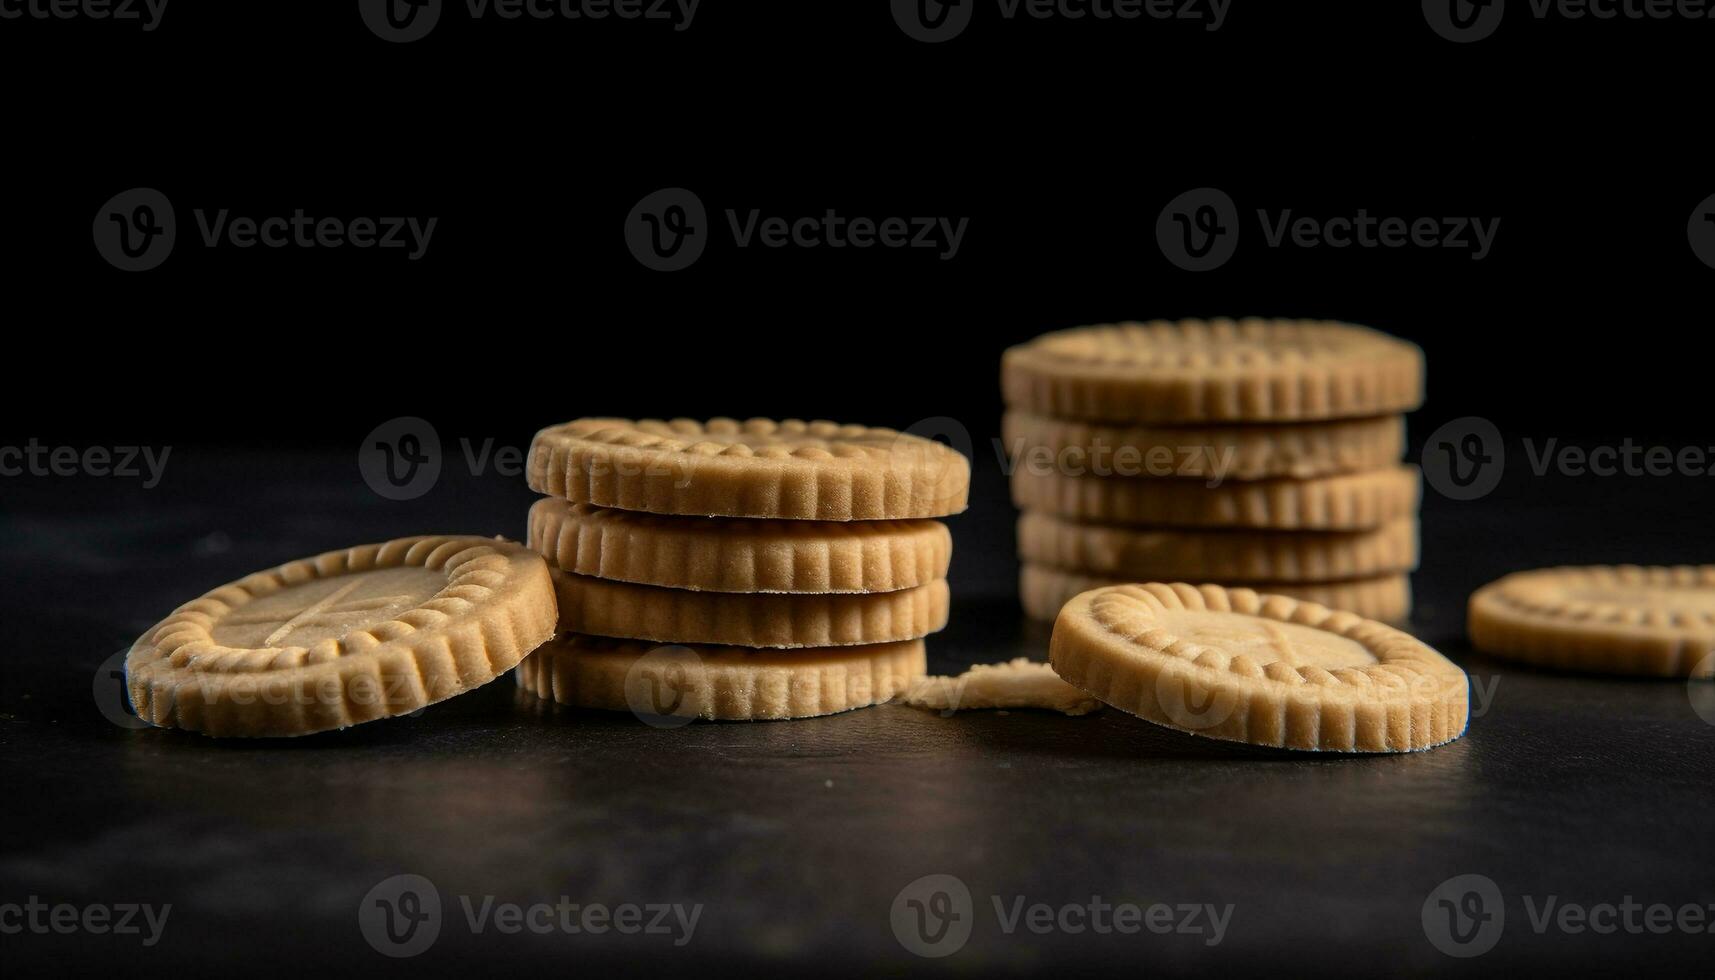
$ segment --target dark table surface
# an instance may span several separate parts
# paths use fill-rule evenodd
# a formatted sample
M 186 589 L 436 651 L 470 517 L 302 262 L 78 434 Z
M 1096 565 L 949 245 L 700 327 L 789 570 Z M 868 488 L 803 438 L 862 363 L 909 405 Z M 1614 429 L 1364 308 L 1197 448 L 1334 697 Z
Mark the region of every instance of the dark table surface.
M 1428 494 L 1414 631 L 1472 672 L 1474 713 L 1467 737 L 1424 754 L 1340 757 L 1267 751 L 1180 735 L 1110 709 L 1081 719 L 1027 711 L 941 715 L 893 705 L 803 722 L 653 728 L 627 716 L 541 706 L 506 679 L 413 716 L 290 741 L 227 741 L 128 725 L 111 665 L 131 640 L 178 603 L 254 569 L 342 545 L 442 529 L 520 536 L 529 494 L 515 474 L 446 474 L 426 497 L 395 504 L 365 490 L 351 453 L 244 453 L 183 449 L 151 490 L 121 478 L 8 480 L 0 552 L 7 573 L 0 715 L 6 834 L 0 844 L 0 903 L 172 906 L 158 937 L 24 929 L 4 936 L 7 970 L 284 973 L 568 967 L 628 972 L 748 968 L 836 973 L 1117 969 L 1170 972 L 1319 968 L 1337 974 L 1554 966 L 1574 971 L 1707 966 L 1715 937 L 1683 925 L 1715 921 L 1715 695 L 1682 682 L 1562 676 L 1476 655 L 1463 639 L 1463 601 L 1471 589 L 1508 570 L 1569 561 L 1709 561 L 1708 491 L 1696 480 L 1553 480 L 1515 472 L 1487 499 L 1461 504 Z M 973 510 L 955 520 L 953 625 L 929 645 L 932 671 L 1046 652 L 1046 628 L 1023 621 L 1012 593 L 1011 512 L 996 465 L 980 458 Z M 583 906 L 700 908 L 692 933 L 503 932 L 485 910 L 563 901 Z M 359 912 L 405 873 L 432 881 L 439 931 L 420 955 L 389 959 L 365 939 Z M 1129 935 L 1075 910 L 1093 904 L 1173 907 Z M 1493 892 L 1453 886 L 1455 906 L 1490 918 L 1449 920 L 1436 889 L 1460 875 L 1482 875 Z M 1482 955 L 1455 960 L 1437 946 L 1482 921 Z M 1563 916 L 1605 905 L 1622 909 L 1606 933 Z M 907 950 L 919 907 L 929 915 L 933 959 Z M 1649 930 L 1652 905 L 1677 917 L 1664 935 Z

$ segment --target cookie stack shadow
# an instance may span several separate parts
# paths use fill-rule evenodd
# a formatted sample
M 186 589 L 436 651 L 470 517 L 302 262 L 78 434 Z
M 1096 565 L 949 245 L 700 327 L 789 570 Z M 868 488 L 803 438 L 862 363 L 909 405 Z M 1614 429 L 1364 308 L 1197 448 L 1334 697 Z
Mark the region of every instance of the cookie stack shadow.
M 559 606 L 559 635 L 518 667 L 520 686 L 563 704 L 633 712 L 644 718 L 740 720 L 814 717 L 887 701 L 926 671 L 925 638 L 948 623 L 951 534 L 938 518 L 964 510 L 969 486 L 969 461 L 938 443 L 889 430 L 810 422 L 585 419 L 544 429 L 532 443 L 527 476 L 532 489 L 547 495 L 530 508 L 527 544 L 549 562 Z
M 1423 362 L 1417 347 L 1368 328 L 1320 321 L 1214 320 L 1106 325 L 1054 332 L 1008 350 L 1003 358 L 1004 439 L 1012 464 L 1012 497 L 1022 512 L 1018 526 L 1021 601 L 1031 617 L 1052 621 L 1068 599 L 1089 589 L 1129 582 L 1188 582 L 1237 586 L 1300 598 L 1382 621 L 1403 622 L 1410 614 L 1409 572 L 1418 564 L 1419 473 L 1403 463 L 1406 413 L 1421 403 Z

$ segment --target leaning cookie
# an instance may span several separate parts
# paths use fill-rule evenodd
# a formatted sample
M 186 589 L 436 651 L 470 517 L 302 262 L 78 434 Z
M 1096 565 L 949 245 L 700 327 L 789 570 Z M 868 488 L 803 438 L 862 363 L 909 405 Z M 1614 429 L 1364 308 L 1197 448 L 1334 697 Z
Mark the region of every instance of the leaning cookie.
M 1075 597 L 1060 611 L 1051 640 L 1050 657 L 1056 673 L 1109 705 L 1161 725 L 1194 734 L 1263 746 L 1326 751 L 1403 752 L 1425 749 L 1459 738 L 1468 722 L 1468 681 L 1463 671 L 1433 649 L 1401 631 L 1352 614 L 1280 596 L 1263 595 L 1244 589 L 1154 583 L 1098 589 Z
M 488 683 L 505 672 L 553 634 L 557 615 L 553 587 L 542 557 L 514 543 L 477 537 L 415 537 L 330 552 L 245 577 L 184 605 L 137 640 L 126 659 L 127 686 L 136 714 L 154 724 L 222 736 L 290 736 L 330 730 L 410 712 Z

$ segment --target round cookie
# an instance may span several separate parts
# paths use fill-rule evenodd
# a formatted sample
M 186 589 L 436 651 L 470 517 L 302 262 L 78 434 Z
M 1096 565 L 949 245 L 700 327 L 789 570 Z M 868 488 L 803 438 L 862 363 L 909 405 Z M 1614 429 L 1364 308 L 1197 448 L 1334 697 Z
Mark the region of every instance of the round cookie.
M 1405 420 L 1399 415 L 1321 422 L 1214 426 L 1122 425 L 1065 420 L 1011 410 L 1003 417 L 1003 440 L 1016 465 L 1049 465 L 1067 472 L 1075 469 L 1098 475 L 1185 477 L 1249 480 L 1281 477 L 1304 478 L 1385 468 L 1399 463 L 1404 453 Z
M 697 643 L 762 648 L 791 648 L 875 644 L 921 638 L 946 627 L 951 601 L 946 580 L 936 580 L 914 588 L 882 593 L 846 594 L 729 594 L 672 589 L 613 581 L 551 569 L 560 609 L 559 631 L 672 643 Z
M 1061 418 L 1128 423 L 1276 422 L 1376 416 L 1410 411 L 1422 402 L 1423 357 L 1417 346 L 1368 328 L 1336 322 L 1256 319 L 1217 319 L 1090 326 L 1050 333 L 1005 351 L 1002 367 L 1002 390 L 1009 407 Z
M 1407 574 L 1393 574 L 1370 578 L 1318 583 L 1256 583 L 1248 587 L 1261 594 L 1282 595 L 1386 623 L 1399 624 L 1408 620 L 1411 609 L 1411 589 Z M 1081 593 L 1100 588 L 1133 584 L 1133 579 L 1099 575 L 1025 562 L 1020 570 L 1020 598 L 1026 614 L 1035 619 L 1052 622 L 1067 602 Z
M 574 706 L 632 712 L 658 723 L 697 718 L 712 720 L 770 720 L 815 717 L 886 702 L 927 672 L 925 645 L 921 639 L 880 645 L 761 652 L 721 646 L 669 645 L 566 634 L 541 647 L 521 664 L 516 673 L 519 686 L 543 699 Z
M 1050 650 L 1051 664 L 1063 678 L 1114 707 L 1162 725 L 1195 734 L 1265 746 L 1324 751 L 1397 752 L 1422 750 L 1460 737 L 1468 722 L 1468 681 L 1463 671 L 1431 648 L 1403 632 L 1355 615 L 1288 598 L 1213 586 L 1147 584 L 1100 589 L 1077 596 L 1062 609 L 1055 623 Z
M 1484 652 L 1545 667 L 1596 672 L 1671 677 L 1708 676 L 1715 664 L 1715 565 L 1662 567 L 1621 566 L 1561 567 L 1513 573 L 1480 589 L 1469 599 L 1468 626 L 1472 644 Z
M 953 542 L 947 526 L 934 520 L 837 522 L 702 518 L 649 515 L 543 498 L 531 506 L 527 543 L 562 570 L 611 580 L 679 589 L 737 593 L 845 593 L 888 592 L 922 585 L 947 576 Z
M 946 516 L 966 509 L 971 465 L 963 455 L 935 441 L 897 431 L 825 422 L 713 419 L 707 422 L 588 418 L 545 428 L 533 438 L 527 468 L 527 482 L 535 491 L 574 502 L 658 514 L 837 521 L 913 519 Z
M 1271 582 L 1320 582 L 1373 576 L 1412 570 L 1417 564 L 1418 531 L 1415 519 L 1399 518 L 1371 531 L 1267 531 L 1127 528 L 1076 522 L 1032 510 L 1021 515 L 1017 528 L 1019 555 L 1024 561 L 1144 581 L 1153 580 L 1213 581 L 1227 583 Z
M 1038 510 L 1093 523 L 1189 528 L 1248 528 L 1286 530 L 1369 530 L 1416 514 L 1420 491 L 1419 473 L 1415 466 L 1399 466 L 1390 469 L 1301 480 L 1284 479 L 1221 483 L 1213 487 L 1199 480 L 1077 476 L 1050 471 L 1038 472 L 1019 466 L 1012 473 L 1012 493 L 1015 504 L 1023 510 Z
M 330 552 L 245 577 L 186 604 L 142 636 L 126 657 L 127 685 L 136 714 L 154 724 L 223 736 L 276 736 L 309 734 L 410 712 L 490 682 L 554 634 L 557 607 L 547 565 L 538 554 L 501 539 L 443 536 L 409 538 Z

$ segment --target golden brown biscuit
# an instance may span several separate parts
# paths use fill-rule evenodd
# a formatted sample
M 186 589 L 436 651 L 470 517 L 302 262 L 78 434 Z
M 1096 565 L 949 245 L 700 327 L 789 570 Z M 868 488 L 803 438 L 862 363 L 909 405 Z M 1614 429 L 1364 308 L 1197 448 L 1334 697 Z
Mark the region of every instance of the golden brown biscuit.
M 1022 514 L 1018 524 L 1019 556 L 1027 562 L 1127 578 L 1134 581 L 1165 580 L 1215 581 L 1225 583 L 1268 582 L 1316 582 L 1374 576 L 1411 570 L 1417 565 L 1418 531 L 1414 518 L 1400 518 L 1369 531 L 1261 531 L 1214 529 L 1197 530 L 1129 528 L 1076 522 L 1035 511 Z
M 925 672 L 925 645 L 921 639 L 880 645 L 782 651 L 759 651 L 716 646 L 672 645 L 566 634 L 541 647 L 516 670 L 519 686 L 540 697 L 568 705 L 609 710 L 629 710 L 647 719 L 765 720 L 816 717 L 888 701 Z
M 786 648 L 876 644 L 919 638 L 945 628 L 949 613 L 948 583 L 941 579 L 914 588 L 882 593 L 848 594 L 727 594 L 671 589 L 606 580 L 551 569 L 560 608 L 559 631 L 672 643 L 695 643 L 762 648 Z
M 1473 593 L 1469 606 L 1469 631 L 1473 645 L 1485 652 L 1546 667 L 1597 672 L 1677 677 L 1709 672 L 1715 659 L 1715 565 L 1663 567 L 1620 566 L 1563 567 L 1513 573 Z
M 689 590 L 743 593 L 838 593 L 883 592 L 915 587 L 947 576 L 953 540 L 945 524 L 933 520 L 826 522 L 656 516 L 543 498 L 530 509 L 528 543 L 561 570 L 612 580 Z
M 1335 322 L 1251 319 L 1095 325 L 1050 333 L 1008 350 L 1003 357 L 1002 386 L 1007 405 L 1043 416 L 1129 423 L 1272 422 L 1376 416 L 1410 411 L 1422 402 L 1423 359 L 1418 347 L 1368 328 Z
M 1364 579 L 1319 583 L 1257 583 L 1249 587 L 1258 593 L 1281 595 L 1356 614 L 1364 618 L 1395 624 L 1403 623 L 1410 616 L 1411 592 L 1408 575 L 1396 574 Z M 1052 622 L 1065 604 L 1080 593 L 1095 589 L 1130 584 L 1132 580 L 1026 563 L 1020 571 L 1020 596 L 1026 614 L 1035 619 Z
M 477 537 L 416 537 L 331 552 L 242 578 L 183 606 L 137 640 L 126 660 L 128 690 L 137 715 L 156 724 L 223 736 L 301 735 L 407 713 L 479 686 L 507 671 L 553 633 L 557 610 L 547 566 L 539 556 L 514 543 Z
M 1250 590 L 1152 583 L 1099 589 L 1076 596 L 1057 616 L 1051 643 L 1051 664 L 1062 677 L 1112 706 L 1158 724 L 1209 737 L 1293 749 L 1372 752 L 1416 751 L 1449 742 L 1464 733 L 1468 718 L 1468 681 L 1463 671 L 1434 650 L 1403 632 L 1352 614 L 1280 596 L 1260 595 Z
M 1003 417 L 1003 442 L 1014 463 L 1098 475 L 1185 477 L 1248 480 L 1284 477 L 1305 478 L 1386 468 L 1400 462 L 1404 451 L 1404 418 L 1397 415 L 1322 422 L 1224 425 L 1125 425 L 1071 421 L 1011 410 Z
M 1015 504 L 1025 510 L 1038 510 L 1092 523 L 1184 528 L 1226 527 L 1289 530 L 1370 530 L 1417 513 L 1421 483 L 1416 466 L 1399 466 L 1391 469 L 1302 480 L 1285 479 L 1226 483 L 1211 487 L 1198 480 L 1075 476 L 1017 468 L 1012 475 L 1012 493 Z
M 825 422 L 714 419 L 707 422 L 588 418 L 549 427 L 537 433 L 530 450 L 526 479 L 533 490 L 573 502 L 658 514 L 843 521 L 912 519 L 945 516 L 965 510 L 969 485 L 969 460 L 936 441 L 896 431 Z

